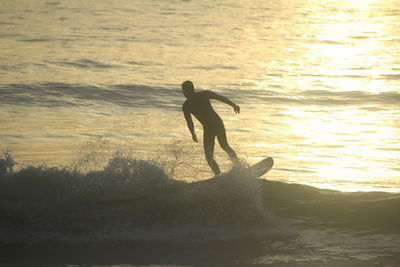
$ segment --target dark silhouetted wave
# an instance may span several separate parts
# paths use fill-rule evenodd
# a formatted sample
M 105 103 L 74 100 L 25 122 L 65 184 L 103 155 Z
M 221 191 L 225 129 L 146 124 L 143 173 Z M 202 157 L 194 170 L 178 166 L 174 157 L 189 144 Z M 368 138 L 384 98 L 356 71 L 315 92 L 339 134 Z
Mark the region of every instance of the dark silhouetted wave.
M 114 157 L 103 170 L 84 173 L 68 169 L 36 167 L 30 166 L 14 172 L 1 172 L 0 180 L 0 243 L 11 244 L 45 242 L 50 241 L 72 243 L 99 242 L 115 242 L 153 240 L 226 240 L 245 238 L 267 239 L 274 238 L 286 238 L 297 235 L 285 221 L 295 220 L 309 227 L 318 226 L 374 231 L 396 232 L 400 223 L 400 195 L 384 193 L 346 193 L 319 189 L 307 186 L 262 180 L 252 176 L 243 169 L 235 169 L 215 179 L 207 180 L 191 183 L 175 180 L 167 176 L 161 167 L 149 161 L 123 157 Z

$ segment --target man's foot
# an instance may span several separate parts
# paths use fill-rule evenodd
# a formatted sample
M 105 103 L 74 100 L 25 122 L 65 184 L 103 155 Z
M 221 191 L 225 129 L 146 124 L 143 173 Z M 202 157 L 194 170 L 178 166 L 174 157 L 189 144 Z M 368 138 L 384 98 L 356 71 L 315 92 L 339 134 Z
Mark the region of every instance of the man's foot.
M 214 172 L 215 176 L 217 176 L 221 174 L 220 170 L 219 172 Z

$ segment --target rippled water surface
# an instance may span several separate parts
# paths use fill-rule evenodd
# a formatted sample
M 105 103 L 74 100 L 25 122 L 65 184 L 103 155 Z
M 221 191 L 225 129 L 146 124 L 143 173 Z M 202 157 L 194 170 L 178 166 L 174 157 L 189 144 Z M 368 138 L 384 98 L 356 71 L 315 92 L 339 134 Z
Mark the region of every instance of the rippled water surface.
M 397 0 L 219 0 L 184 1 L 166 0 L 94 0 L 80 1 L 54 0 L 0 0 L 0 152 L 10 151 L 0 157 L 0 264 L 15 263 L 19 266 L 196 266 L 399 266 L 400 118 L 400 6 Z M 192 141 L 180 108 L 184 100 L 180 87 L 184 80 L 192 80 L 198 89 L 214 90 L 240 105 L 241 113 L 236 115 L 229 106 L 213 101 L 215 108 L 224 120 L 230 144 L 249 165 L 270 155 L 276 160 L 273 169 L 261 180 L 240 168 L 231 169 L 231 164 L 221 149 L 217 147 L 216 158 L 225 173 L 217 179 L 200 181 L 213 176 L 203 157 L 202 145 Z M 10 154 L 17 163 L 13 171 L 6 173 L 5 165 L 13 163 Z M 195 121 L 197 136 L 202 136 L 201 125 Z
M 179 108 L 184 99 L 180 92 L 180 83 L 190 78 L 199 89 L 209 89 L 225 95 L 242 107 L 242 113 L 237 115 L 227 106 L 215 102 L 215 107 L 225 121 L 231 145 L 250 163 L 271 155 L 277 163 L 267 178 L 347 191 L 371 190 L 400 192 L 399 146 L 400 126 L 399 116 L 400 54 L 400 11 L 397 1 L 362 1 L 348 0 L 326 1 L 219 1 L 217 5 L 211 1 L 6 1 L 0 2 L 0 96 L 0 141 L 3 149 L 12 150 L 20 162 L 41 162 L 65 166 L 78 157 L 84 143 L 102 135 L 108 139 L 111 148 L 140 151 L 149 155 L 157 154 L 160 147 L 176 142 L 183 146 L 192 141 Z M 199 161 L 187 160 L 190 165 L 201 162 L 201 169 L 208 170 L 202 157 L 201 146 L 195 146 Z M 217 158 L 223 163 L 226 158 L 218 147 Z M 196 176 L 192 168 L 186 176 Z M 201 137 L 201 127 L 197 123 L 197 131 Z

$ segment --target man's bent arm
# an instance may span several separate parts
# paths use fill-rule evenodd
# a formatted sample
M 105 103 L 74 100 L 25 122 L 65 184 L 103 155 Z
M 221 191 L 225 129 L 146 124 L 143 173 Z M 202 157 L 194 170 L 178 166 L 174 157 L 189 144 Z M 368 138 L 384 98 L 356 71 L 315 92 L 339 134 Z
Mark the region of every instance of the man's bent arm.
M 209 94 L 211 99 L 215 99 L 222 102 L 227 104 L 233 107 L 235 112 L 238 113 L 240 113 L 240 107 L 231 101 L 227 98 L 223 96 L 213 92 L 209 91 Z
M 194 126 L 190 112 L 185 104 L 183 104 L 182 108 L 187 125 L 190 131 L 191 132 L 192 138 L 195 142 L 198 142 L 197 137 L 195 133 Z

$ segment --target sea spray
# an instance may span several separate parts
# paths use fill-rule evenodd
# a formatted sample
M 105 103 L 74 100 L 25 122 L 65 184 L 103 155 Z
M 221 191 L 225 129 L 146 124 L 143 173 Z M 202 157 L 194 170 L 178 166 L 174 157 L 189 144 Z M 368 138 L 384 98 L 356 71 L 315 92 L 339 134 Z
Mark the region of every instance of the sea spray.
M 107 165 L 100 170 L 81 173 L 75 170 L 29 166 L 2 176 L 0 180 L 0 215 L 2 219 L 0 223 L 1 243 L 34 243 L 43 241 L 70 242 L 111 242 L 146 240 L 183 240 L 249 238 L 276 236 L 282 233 L 264 206 L 262 197 L 256 178 L 246 173 L 244 169 L 235 169 L 214 179 L 192 183 L 171 179 L 155 162 L 133 158 L 115 157 L 110 159 Z
M 8 151 L 3 151 L 0 157 L 0 177 L 4 175 L 9 172 L 12 172 L 15 164 L 15 160 L 13 159 L 12 154 Z

